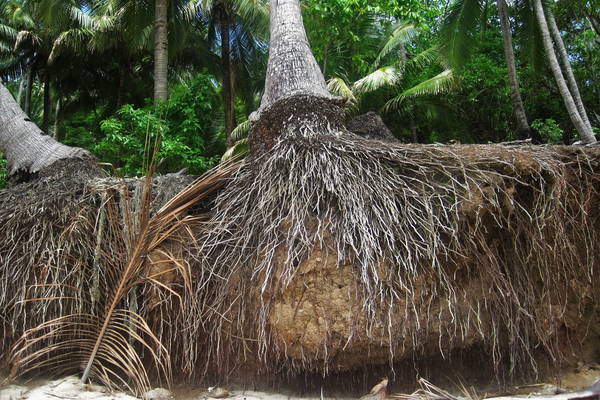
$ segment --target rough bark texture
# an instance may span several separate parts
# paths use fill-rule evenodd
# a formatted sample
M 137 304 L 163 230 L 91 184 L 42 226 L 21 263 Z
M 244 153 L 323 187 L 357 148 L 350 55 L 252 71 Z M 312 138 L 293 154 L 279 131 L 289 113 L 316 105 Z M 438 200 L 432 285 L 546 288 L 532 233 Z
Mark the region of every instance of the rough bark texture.
M 331 134 L 338 135 L 345 131 L 344 120 L 344 110 L 340 107 L 342 100 L 329 92 L 323 75 L 310 48 L 302 20 L 299 0 L 270 0 L 271 16 L 271 42 L 264 93 L 259 110 L 251 115 L 250 119 L 256 122 L 249 136 L 249 148 L 252 158 L 257 159 L 275 144 L 280 138 L 293 137 L 301 137 L 305 138 Z
M 58 160 L 71 158 L 89 162 L 96 160 L 90 153 L 82 149 L 70 147 L 57 142 L 49 136 L 43 135 L 41 130 L 33 123 L 21 109 L 5 86 L 0 84 L 0 135 L 0 148 L 8 162 L 7 167 L 9 178 L 14 181 L 28 180 L 31 174 L 37 173 L 53 164 Z
M 154 97 L 155 101 L 166 101 L 168 96 L 167 91 L 167 78 L 168 56 L 168 42 L 167 19 L 167 0 L 156 0 L 155 7 L 155 54 L 154 77 Z
M 505 54 L 509 78 L 512 107 L 516 117 L 517 123 L 517 128 L 515 134 L 515 139 L 525 139 L 529 136 L 529 126 L 521 97 L 517 73 L 515 63 L 514 53 L 509 21 L 507 3 L 503 0 L 498 0 L 497 3 L 501 23 Z
M 345 115 L 342 108 L 325 98 L 302 94 L 298 94 L 280 100 L 262 113 L 260 118 L 255 124 L 249 136 L 249 150 L 252 158 L 258 158 L 275 145 L 277 141 L 287 138 L 314 138 L 321 135 L 336 135 L 345 131 Z
M 596 141 L 593 132 L 587 128 L 578 111 L 572 96 L 568 88 L 564 78 L 555 53 L 550 36 L 548 25 L 542 5 L 541 0 L 534 0 L 533 3 L 537 21 L 541 32 L 545 50 L 550 66 L 570 117 L 580 137 L 582 143 L 592 143 Z
M 329 93 L 324 77 L 311 51 L 302 21 L 300 5 L 297 0 L 270 0 L 271 16 L 271 43 L 266 77 L 265 90 L 258 113 L 254 113 L 251 119 L 256 119 L 267 108 L 279 100 L 288 97 L 298 94 L 334 99 L 335 97 Z

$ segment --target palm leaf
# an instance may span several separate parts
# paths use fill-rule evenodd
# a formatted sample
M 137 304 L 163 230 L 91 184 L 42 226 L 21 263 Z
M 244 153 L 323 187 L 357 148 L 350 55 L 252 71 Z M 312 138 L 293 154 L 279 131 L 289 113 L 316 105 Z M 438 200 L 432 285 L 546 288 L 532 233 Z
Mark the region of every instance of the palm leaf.
M 30 48 L 26 45 L 28 45 L 32 48 L 41 42 L 38 36 L 34 32 L 30 31 L 20 31 L 17 36 L 15 42 L 15 50 L 25 47 Z
M 231 138 L 234 143 L 247 138 L 253 126 L 253 125 L 252 121 L 246 120 L 238 125 L 232 132 L 231 134 Z
M 475 34 L 481 20 L 481 16 L 484 10 L 486 0 L 457 0 L 450 8 L 440 32 L 440 50 L 445 64 L 447 68 L 460 69 L 467 63 L 473 43 Z
M 516 24 L 516 34 L 522 49 L 521 53 L 523 59 L 528 61 L 533 67 L 534 71 L 540 73 L 543 69 L 545 57 L 545 52 L 537 19 L 534 15 L 532 5 L 530 0 L 520 0 L 516 2 L 516 13 L 519 24 Z
M 248 138 L 243 139 L 239 140 L 230 148 L 224 153 L 221 159 L 221 162 L 231 162 L 231 160 L 235 160 L 241 158 L 247 153 L 248 149 Z
M 448 69 L 437 75 L 416 85 L 413 87 L 404 91 L 400 96 L 407 97 L 412 97 L 427 94 L 431 94 L 435 95 L 447 92 L 455 88 L 455 81 L 452 70 Z
M 416 73 L 421 70 L 434 63 L 439 64 L 439 58 L 440 56 L 438 47 L 434 46 L 435 47 L 431 47 L 416 55 L 408 61 L 405 67 L 406 74 Z
M 396 96 L 387 102 L 383 108 L 383 112 L 388 112 L 394 110 L 398 110 L 401 105 L 403 104 L 404 100 L 426 94 L 433 94 L 433 95 L 449 91 L 456 86 L 456 82 L 452 73 L 452 70 L 446 70 L 441 73 L 406 90 Z
M 91 265 L 81 270 L 80 282 L 97 281 L 89 287 L 86 304 L 93 304 L 92 312 L 75 313 L 50 320 L 26 331 L 13 347 L 11 355 L 11 378 L 40 368 L 49 373 L 66 373 L 84 369 L 82 381 L 92 376 L 108 386 L 124 385 L 136 395 L 144 394 L 150 387 L 145 364 L 139 355 L 141 348 L 150 358 L 159 372 L 169 383 L 171 376 L 170 358 L 167 350 L 140 314 L 126 308 L 125 299 L 138 284 L 151 283 L 162 288 L 181 300 L 178 294 L 160 281 L 163 275 L 175 272 L 182 278 L 184 290 L 191 291 L 191 278 L 189 268 L 186 262 L 160 249 L 169 240 L 182 240 L 184 235 L 191 234 L 191 227 L 199 224 L 203 220 L 184 214 L 188 209 L 225 184 L 226 180 L 238 167 L 240 163 L 226 163 L 210 171 L 178 194 L 157 211 L 154 211 L 152 197 L 152 175 L 148 174 L 138 190 L 139 198 L 131 195 L 129 186 L 123 181 L 118 185 L 100 186 L 96 190 L 101 196 L 106 222 L 87 222 L 96 227 L 97 246 L 105 271 L 99 275 Z M 67 300 L 58 298 L 44 298 L 44 285 L 34 285 L 31 289 L 32 297 L 27 302 L 50 302 Z M 152 262 L 153 269 L 148 266 L 149 253 L 160 251 L 164 266 Z M 155 154 L 147 154 L 149 171 L 154 167 Z
M 356 109 L 358 106 L 358 101 L 353 92 L 352 86 L 350 88 L 342 78 L 334 77 L 328 81 L 327 86 L 328 91 L 333 94 L 347 99 L 347 103 L 351 108 Z
M 71 49 L 73 51 L 69 54 L 78 53 L 83 53 L 87 48 L 91 39 L 94 35 L 94 31 L 87 29 L 75 28 L 77 29 L 70 29 L 61 33 L 55 41 L 54 41 L 52 49 L 48 59 L 48 63 L 51 64 L 54 62 L 55 58 Z
M 352 87 L 352 92 L 358 95 L 365 93 L 374 91 L 382 87 L 393 86 L 397 84 L 402 78 L 402 72 L 396 68 L 391 66 L 387 66 L 379 69 L 355 82 Z
M 371 68 L 371 72 L 378 68 L 383 58 L 391 52 L 395 50 L 401 43 L 405 43 L 415 37 L 417 33 L 415 27 L 410 23 L 406 22 L 402 22 L 395 28 L 391 36 L 385 44 L 382 49 L 378 55 Z

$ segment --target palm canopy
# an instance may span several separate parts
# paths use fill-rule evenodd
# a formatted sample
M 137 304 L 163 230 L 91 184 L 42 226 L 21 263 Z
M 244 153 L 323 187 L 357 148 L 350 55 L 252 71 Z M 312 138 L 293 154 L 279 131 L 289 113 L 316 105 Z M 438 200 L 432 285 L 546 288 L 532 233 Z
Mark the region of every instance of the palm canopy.
M 472 51 L 478 43 L 479 38 L 483 39 L 488 26 L 488 20 L 490 12 L 490 5 L 495 2 L 488 0 L 457 0 L 452 3 L 445 16 L 444 22 L 440 31 L 440 53 L 445 66 L 456 71 L 461 70 L 469 60 Z M 533 7 L 530 0 L 517 0 L 515 4 L 515 17 L 517 22 L 514 26 L 515 33 L 519 37 L 522 58 L 530 63 L 538 72 L 541 68 L 544 51 L 537 22 L 533 11 Z M 542 1 L 547 4 L 547 0 Z
M 413 121 L 419 113 L 429 119 L 443 115 L 443 107 L 434 103 L 420 100 L 418 96 L 427 95 L 434 95 L 451 90 L 456 84 L 451 70 L 447 69 L 433 76 L 423 80 L 421 73 L 425 67 L 439 65 L 439 54 L 437 48 L 431 48 L 412 56 L 405 64 L 398 53 L 398 49 L 402 43 L 406 43 L 416 36 L 417 32 L 412 24 L 398 23 L 392 34 L 382 45 L 380 51 L 370 67 L 370 73 L 352 83 L 346 83 L 341 77 L 335 77 L 329 80 L 328 87 L 332 93 L 347 98 L 349 105 L 348 112 L 352 115 L 368 111 L 374 104 L 378 104 L 377 112 L 387 114 L 395 113 Z
M 268 52 L 269 22 L 269 9 L 267 0 L 202 0 L 199 4 L 198 17 L 206 23 L 208 32 L 207 37 L 210 48 L 221 59 L 229 56 L 234 90 L 246 107 L 246 114 L 248 115 L 257 108 L 264 85 L 264 74 Z M 225 33 L 223 29 L 227 28 L 228 47 L 229 51 L 227 55 L 223 54 Z M 218 73 L 223 77 L 223 67 Z

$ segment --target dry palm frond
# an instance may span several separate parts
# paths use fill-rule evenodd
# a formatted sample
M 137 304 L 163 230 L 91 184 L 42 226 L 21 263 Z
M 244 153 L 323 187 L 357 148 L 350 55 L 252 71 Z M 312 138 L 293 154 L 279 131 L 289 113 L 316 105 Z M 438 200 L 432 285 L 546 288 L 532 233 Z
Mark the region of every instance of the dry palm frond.
M 392 394 L 387 396 L 387 398 L 397 400 L 476 400 L 467 392 L 464 393 L 468 396 L 465 398 L 459 398 L 439 388 L 422 378 L 418 380 L 421 387 L 422 388 L 410 394 Z
M 167 242 L 184 240 L 191 237 L 194 229 L 203 223 L 202 218 L 185 215 L 187 211 L 223 185 L 228 177 L 238 166 L 234 163 L 228 163 L 208 173 L 182 191 L 158 210 L 154 210 L 152 190 L 153 178 L 149 173 L 143 181 L 135 182 L 131 194 L 131 185 L 125 181 L 107 181 L 92 188 L 99 205 L 97 218 L 81 213 L 61 235 L 77 241 L 77 230 L 82 223 L 94 232 L 95 244 L 86 246 L 96 249 L 94 257 L 79 258 L 77 254 L 63 254 L 44 266 L 41 275 L 56 275 L 56 272 L 70 269 L 68 282 L 58 280 L 53 282 L 43 279 L 30 283 L 23 301 L 24 308 L 43 307 L 46 318 L 36 325 L 27 328 L 14 345 L 11 352 L 12 376 L 40 370 L 54 374 L 60 374 L 83 370 L 82 381 L 91 376 L 112 387 L 123 385 L 139 396 L 150 388 L 145 356 L 152 361 L 161 376 L 171 381 L 171 367 L 168 349 L 137 309 L 137 288 L 149 283 L 179 300 L 183 308 L 181 295 L 169 284 L 163 283 L 165 275 L 177 274 L 179 285 L 185 293 L 191 290 L 191 275 L 188 261 L 163 249 Z M 70 314 L 53 311 L 74 303 L 76 307 L 69 306 Z M 150 254 L 159 254 L 160 260 L 154 261 Z

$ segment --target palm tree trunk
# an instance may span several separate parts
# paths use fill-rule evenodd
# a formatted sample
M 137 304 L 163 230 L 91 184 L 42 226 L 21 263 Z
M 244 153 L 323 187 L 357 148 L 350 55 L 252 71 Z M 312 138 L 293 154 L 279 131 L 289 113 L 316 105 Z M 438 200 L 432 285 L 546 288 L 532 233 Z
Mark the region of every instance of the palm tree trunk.
M 417 129 L 414 121 L 411 117 L 410 122 L 410 127 L 412 139 L 413 144 L 414 143 L 418 143 Z
M 0 84 L 0 149 L 7 160 L 8 177 L 28 179 L 30 175 L 38 172 L 50 166 L 60 159 L 78 159 L 86 161 L 91 161 L 95 160 L 91 154 L 83 149 L 70 147 L 57 142 L 49 136 L 43 134 L 41 130 L 29 119 L 13 98 L 10 92 L 4 86 Z
M 566 77 L 566 81 L 580 115 L 589 130 L 592 130 L 578 87 L 577 83 L 572 70 L 567 51 L 564 44 L 562 37 L 555 20 L 552 11 L 548 9 L 546 14 L 552 35 L 559 54 L 559 58 L 562 65 L 562 69 Z
M 121 62 L 119 68 L 119 84 L 117 98 L 117 111 L 120 110 L 123 104 L 125 90 L 126 68 L 123 62 Z
M 548 26 L 542 6 L 541 0 L 533 0 L 534 10 L 542 36 L 543 43 L 550 67 L 556 80 L 560 92 L 572 122 L 578 133 L 582 143 L 592 143 L 596 141 L 593 133 L 584 123 L 578 111 L 572 96 L 568 88 L 559 65 L 552 43 Z
M 303 25 L 299 0 L 270 0 L 271 20 L 271 41 L 264 93 L 258 113 L 255 118 L 264 110 L 279 100 L 301 93 L 308 95 L 330 99 L 335 98 L 328 91 L 324 76 L 312 53 Z
M 407 60 L 407 56 L 406 47 L 404 42 L 400 42 L 401 61 L 401 64 L 403 67 L 406 66 Z
M 233 89 L 230 44 L 230 18 L 228 13 L 224 4 L 220 4 L 219 19 L 221 34 L 221 56 L 222 86 L 222 93 L 225 118 L 226 144 L 227 148 L 233 147 L 233 142 L 231 138 L 231 134 L 237 124 L 235 114 L 235 98 Z
M 505 0 L 497 0 L 497 4 L 500 18 L 507 68 L 508 72 L 512 107 L 516 117 L 517 122 L 517 126 L 515 134 L 515 139 L 527 139 L 530 135 L 530 129 L 522 100 L 520 92 L 518 77 L 515 62 L 514 51 L 511 34 L 508 12 L 508 8 Z
M 25 101 L 23 110 L 28 117 L 31 113 L 31 103 L 33 83 L 35 75 L 35 71 L 33 63 L 29 65 L 27 73 L 27 78 L 25 96 Z
M 21 105 L 22 98 L 24 86 L 25 86 L 25 76 L 21 76 L 21 80 L 20 81 L 18 94 L 16 100 L 19 105 Z
M 58 99 L 56 105 L 55 111 L 54 128 L 53 137 L 57 142 L 61 142 L 64 140 L 64 136 L 59 130 L 61 107 L 62 100 L 61 96 L 58 96 Z
M 305 138 L 314 136 L 331 134 L 345 130 L 345 116 L 339 99 L 329 93 L 323 74 L 311 51 L 302 20 L 300 4 L 298 0 L 270 0 L 271 22 L 271 40 L 264 93 L 259 110 L 249 117 L 256 123 L 249 135 L 248 141 L 250 156 L 256 158 L 274 146 L 279 140 L 283 140 L 301 135 Z
M 50 93 L 50 73 L 47 67 L 44 73 L 44 92 L 43 115 L 43 119 L 42 130 L 44 134 L 48 135 L 49 129 L 49 118 L 52 106 L 51 102 Z
M 155 102 L 165 102 L 167 99 L 167 79 L 168 57 L 168 40 L 167 17 L 167 0 L 156 0 L 155 5 L 155 45 L 154 72 L 154 98 Z

